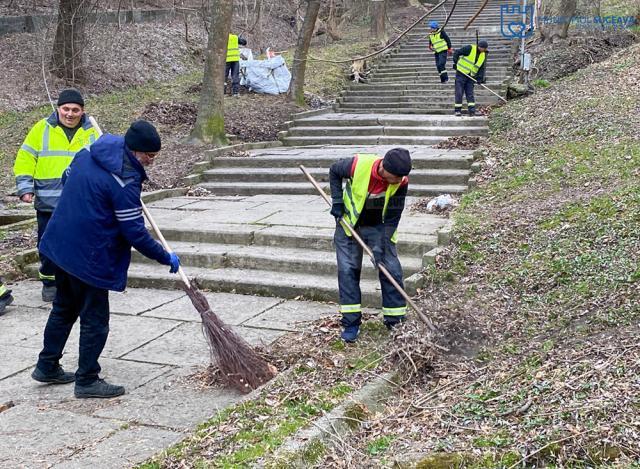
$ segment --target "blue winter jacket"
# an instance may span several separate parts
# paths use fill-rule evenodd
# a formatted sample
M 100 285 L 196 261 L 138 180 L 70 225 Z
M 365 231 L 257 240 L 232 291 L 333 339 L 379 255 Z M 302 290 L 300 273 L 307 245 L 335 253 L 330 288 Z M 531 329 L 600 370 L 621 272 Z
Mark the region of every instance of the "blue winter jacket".
M 61 197 L 40 243 L 39 251 L 64 271 L 97 288 L 119 291 L 124 291 L 126 284 L 132 246 L 145 256 L 166 265 L 170 265 L 170 255 L 150 235 L 145 227 L 140 199 L 142 183 L 147 177 L 143 167 L 126 147 L 123 137 L 105 134 L 90 147 L 77 153 L 62 179 L 64 185 Z

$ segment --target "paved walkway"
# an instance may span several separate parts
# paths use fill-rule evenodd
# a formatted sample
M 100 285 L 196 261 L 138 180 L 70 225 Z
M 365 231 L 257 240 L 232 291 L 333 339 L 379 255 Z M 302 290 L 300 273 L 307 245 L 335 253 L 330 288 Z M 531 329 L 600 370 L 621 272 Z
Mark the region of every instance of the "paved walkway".
M 120 398 L 108 400 L 73 398 L 73 385 L 41 385 L 30 378 L 42 341 L 42 336 L 50 306 L 40 301 L 40 286 L 38 282 L 27 281 L 11 285 L 16 301 L 0 319 L 0 405 L 12 402 L 14 406 L 0 413 L 0 468 L 78 467 L 123 468 L 142 461 L 183 438 L 198 424 L 215 415 L 217 411 L 241 399 L 241 395 L 231 391 L 215 389 L 201 389 L 187 377 L 209 364 L 208 349 L 200 327 L 199 316 L 182 291 L 131 289 L 121 294 L 111 293 L 111 331 L 101 362 L 104 379 L 126 386 L 127 393 Z M 335 313 L 335 305 L 224 293 L 211 293 L 206 296 L 221 318 L 252 343 L 269 343 L 289 331 L 296 330 L 304 322 Z M 61 364 L 72 372 L 76 367 L 79 327 L 76 323 Z

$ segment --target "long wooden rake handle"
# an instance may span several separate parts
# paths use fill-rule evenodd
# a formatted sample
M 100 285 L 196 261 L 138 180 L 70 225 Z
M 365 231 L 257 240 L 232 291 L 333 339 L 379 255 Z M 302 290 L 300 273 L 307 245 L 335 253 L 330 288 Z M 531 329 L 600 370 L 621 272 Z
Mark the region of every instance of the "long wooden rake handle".
M 146 206 L 142 200 L 140 200 L 143 212 L 145 216 L 149 222 L 153 230 L 164 249 L 168 252 L 173 252 L 152 216 L 149 210 Z M 178 270 L 178 273 L 182 281 L 187 289 L 191 288 L 190 282 L 183 270 L 181 265 Z M 103 133 L 97 122 L 93 116 L 89 116 L 88 118 L 92 125 L 96 130 L 101 137 Z
M 429 318 L 422 312 L 411 298 L 393 277 L 386 267 L 380 262 L 376 262 L 373 252 L 362 239 L 351 224 L 347 221 L 345 217 L 340 218 L 341 225 L 346 229 L 350 231 L 353 237 L 371 259 L 378 270 L 383 273 L 394 287 L 398 291 L 417 314 L 420 319 L 426 324 L 430 331 L 434 332 L 435 328 Z M 304 165 L 299 165 L 300 169 L 310 182 L 316 189 L 330 207 L 332 204 L 331 200 L 314 178 L 307 170 Z
M 477 84 L 478 84 L 493 94 L 506 103 L 508 103 L 508 101 L 497 93 L 492 90 L 488 87 L 483 84 L 478 82 L 477 80 L 465 73 L 459 70 L 455 71 L 459 72 L 469 78 Z

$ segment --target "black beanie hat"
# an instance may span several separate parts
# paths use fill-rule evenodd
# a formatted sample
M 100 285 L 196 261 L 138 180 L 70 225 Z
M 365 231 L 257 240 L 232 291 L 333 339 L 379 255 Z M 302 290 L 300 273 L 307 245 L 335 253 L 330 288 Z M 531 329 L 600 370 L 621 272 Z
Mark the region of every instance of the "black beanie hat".
M 481 40 L 478 42 L 478 46 L 479 48 L 488 49 L 488 42 L 485 40 Z
M 410 173 L 412 165 L 409 151 L 403 148 L 395 148 L 388 151 L 385 155 L 382 164 L 384 169 L 390 173 L 397 176 L 405 176 Z
M 133 151 L 138 151 L 152 153 L 160 151 L 161 147 L 161 140 L 157 131 L 153 125 L 144 120 L 137 120 L 131 124 L 125 135 L 125 142 L 128 148 Z
M 62 105 L 70 103 L 77 104 L 83 107 L 85 103 L 81 94 L 78 90 L 71 88 L 73 89 L 67 89 L 62 91 L 59 96 L 57 103 L 58 106 L 62 106 Z

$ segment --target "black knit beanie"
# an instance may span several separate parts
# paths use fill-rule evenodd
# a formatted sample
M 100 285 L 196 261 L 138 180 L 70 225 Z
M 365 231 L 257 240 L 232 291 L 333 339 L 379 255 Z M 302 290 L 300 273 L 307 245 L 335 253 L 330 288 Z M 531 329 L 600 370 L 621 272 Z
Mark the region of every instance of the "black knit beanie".
M 157 131 L 153 125 L 144 120 L 137 120 L 131 124 L 125 135 L 125 142 L 128 148 L 133 151 L 138 151 L 150 153 L 154 153 L 160 151 L 161 147 L 161 140 Z
M 412 165 L 409 151 L 403 148 L 395 148 L 388 151 L 385 155 L 382 164 L 384 169 L 390 173 L 397 176 L 405 176 L 410 173 Z
M 85 103 L 81 94 L 78 90 L 74 89 L 66 89 L 61 92 L 58 99 L 57 104 L 59 106 L 70 103 L 77 104 L 84 107 Z
M 485 40 L 481 40 L 478 42 L 478 46 L 479 48 L 488 49 L 488 42 Z

